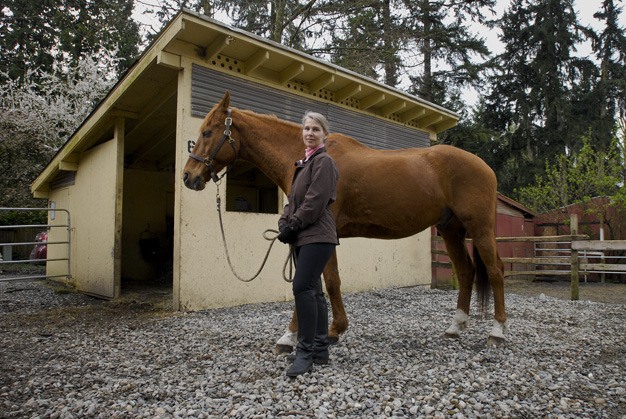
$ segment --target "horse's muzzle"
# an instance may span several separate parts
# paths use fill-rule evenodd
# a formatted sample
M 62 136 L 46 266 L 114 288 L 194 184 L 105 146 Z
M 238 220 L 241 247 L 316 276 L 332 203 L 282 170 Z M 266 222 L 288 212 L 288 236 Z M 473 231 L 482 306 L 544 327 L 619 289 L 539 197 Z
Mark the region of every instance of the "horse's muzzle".
M 205 183 L 204 179 L 200 175 L 193 177 L 188 173 L 190 172 L 185 172 L 183 175 L 183 181 L 186 187 L 193 190 L 198 191 L 203 190 L 205 187 Z

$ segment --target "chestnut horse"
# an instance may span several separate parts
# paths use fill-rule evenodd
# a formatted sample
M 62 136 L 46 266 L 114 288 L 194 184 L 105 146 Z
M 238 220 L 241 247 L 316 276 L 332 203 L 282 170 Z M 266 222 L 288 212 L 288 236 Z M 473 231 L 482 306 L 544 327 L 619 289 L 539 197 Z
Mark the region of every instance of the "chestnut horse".
M 490 284 L 494 295 L 494 319 L 487 345 L 503 344 L 506 321 L 502 262 L 497 252 L 495 231 L 497 196 L 497 183 L 495 174 L 485 162 L 475 155 L 449 145 L 393 150 L 374 150 L 340 133 L 331 133 L 326 142 L 327 152 L 334 158 L 340 174 L 337 186 L 337 200 L 332 206 L 339 238 L 358 237 L 393 239 L 408 237 L 435 225 L 443 238 L 460 283 L 456 310 L 451 325 L 445 332 L 445 336 L 456 337 L 468 324 L 473 283 L 476 277 L 478 298 L 484 309 L 488 303 Z M 203 190 L 207 181 L 218 180 L 217 174 L 238 159 L 252 163 L 288 194 L 295 169 L 294 162 L 304 156 L 300 125 L 279 119 L 275 116 L 258 114 L 251 111 L 230 108 L 230 95 L 228 91 L 205 117 L 197 140 L 184 169 L 183 180 L 188 189 Z M 341 294 L 336 252 L 323 270 L 323 276 L 331 304 L 333 318 L 328 337 L 336 341 L 347 328 L 348 322 Z M 288 331 L 277 343 L 277 351 L 290 351 L 295 344 L 297 325 L 295 311 Z M 474 258 L 470 258 L 465 242 L 466 234 L 473 238 Z

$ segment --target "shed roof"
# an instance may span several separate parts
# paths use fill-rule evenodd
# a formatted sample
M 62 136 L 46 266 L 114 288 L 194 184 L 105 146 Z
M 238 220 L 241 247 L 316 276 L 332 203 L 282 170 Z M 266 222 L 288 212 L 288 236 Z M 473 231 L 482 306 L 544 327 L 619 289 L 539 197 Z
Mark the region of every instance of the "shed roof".
M 537 213 L 518 202 L 498 192 L 498 200 L 507 205 L 519 211 L 526 218 L 533 218 L 537 216 Z
M 387 119 L 436 134 L 456 125 L 459 115 L 442 107 L 315 57 L 187 10 L 183 10 L 174 17 L 62 147 L 31 185 L 31 190 L 35 197 L 47 198 L 51 182 L 62 172 L 77 170 L 78 154 L 112 138 L 115 119 L 124 118 L 125 146 L 125 165 L 139 165 L 145 161 L 162 168 L 174 164 L 176 123 L 175 118 L 179 71 L 184 57 L 204 63 L 207 67 L 258 83 L 312 98 L 337 104 L 373 116 Z

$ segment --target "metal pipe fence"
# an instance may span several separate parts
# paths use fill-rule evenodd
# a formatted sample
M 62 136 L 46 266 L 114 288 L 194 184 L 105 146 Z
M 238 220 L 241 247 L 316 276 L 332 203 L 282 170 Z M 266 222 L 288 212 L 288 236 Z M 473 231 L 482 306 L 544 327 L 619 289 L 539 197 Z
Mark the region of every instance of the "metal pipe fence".
M 60 261 L 66 261 L 66 272 L 61 274 L 48 275 L 47 273 L 36 275 L 0 275 L 0 281 L 5 281 L 62 277 L 71 278 L 70 244 L 71 238 L 71 229 L 70 214 L 68 210 L 55 208 L 11 208 L 1 207 L 0 211 L 33 212 L 39 211 L 54 212 L 61 212 L 65 213 L 67 222 L 63 224 L 58 223 L 50 224 L 6 225 L 0 225 L 0 231 L 5 230 L 38 229 L 49 231 L 51 229 L 62 228 L 66 229 L 67 235 L 67 240 L 63 241 L 9 241 L 0 243 L 0 248 L 3 250 L 2 255 L 12 255 L 12 247 L 25 246 L 45 245 L 47 250 L 45 259 L 33 258 L 14 260 L 10 256 L 8 261 L 4 258 L 0 258 L 0 268 L 10 265 L 44 263 Z M 60 246 L 62 245 L 66 246 L 66 257 L 48 257 L 50 246 Z

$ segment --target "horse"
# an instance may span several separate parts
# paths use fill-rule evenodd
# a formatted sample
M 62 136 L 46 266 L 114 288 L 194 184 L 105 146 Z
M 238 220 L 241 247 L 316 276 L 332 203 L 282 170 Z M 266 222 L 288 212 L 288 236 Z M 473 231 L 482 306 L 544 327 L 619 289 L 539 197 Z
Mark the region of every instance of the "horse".
M 457 339 L 468 324 L 473 285 L 475 280 L 478 299 L 484 314 L 489 302 L 489 286 L 493 292 L 494 308 L 493 323 L 487 341 L 487 346 L 497 346 L 505 343 L 506 315 L 504 293 L 504 267 L 496 247 L 497 180 L 494 171 L 478 156 L 449 145 L 436 145 L 424 148 L 411 148 L 395 150 L 375 150 L 348 136 L 333 131 L 324 143 L 338 168 L 337 199 L 331 206 L 339 238 L 359 237 L 385 239 L 396 239 L 411 236 L 435 225 L 445 244 L 448 254 L 458 278 L 459 288 L 456 309 L 451 324 L 443 334 Z M 268 115 L 230 107 L 230 94 L 227 90 L 223 97 L 207 114 L 201 125 L 199 136 L 183 170 L 183 182 L 187 188 L 197 191 L 203 190 L 207 181 L 219 181 L 218 174 L 231 166 L 238 158 L 251 163 L 258 168 L 288 195 L 295 169 L 294 162 L 303 156 L 300 125 Z M 328 332 L 329 339 L 335 344 L 348 326 L 348 320 L 343 303 L 336 251 L 323 270 L 323 277 L 331 307 L 333 319 Z M 296 344 L 297 321 L 295 311 L 286 333 L 276 343 L 276 352 L 290 352 Z M 473 261 L 465 244 L 466 235 L 473 239 Z

